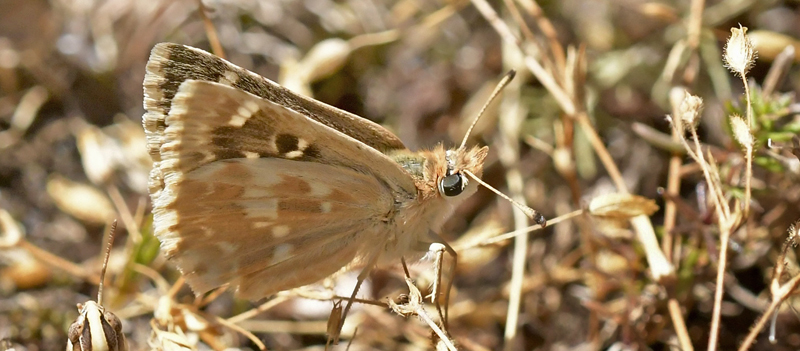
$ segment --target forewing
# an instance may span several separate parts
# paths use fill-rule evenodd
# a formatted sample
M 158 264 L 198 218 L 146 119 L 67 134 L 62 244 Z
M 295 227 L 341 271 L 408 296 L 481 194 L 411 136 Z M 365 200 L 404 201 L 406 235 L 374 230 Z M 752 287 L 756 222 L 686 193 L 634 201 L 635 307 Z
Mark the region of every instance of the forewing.
M 206 164 L 219 160 L 241 158 L 278 158 L 340 166 L 374 176 L 401 197 L 412 198 L 416 196 L 416 189 L 413 179 L 398 164 L 382 153 L 355 139 L 283 106 L 234 88 L 217 83 L 190 80 L 182 83 L 175 96 L 170 113 L 165 119 L 165 128 L 159 132 L 146 131 L 146 135 L 153 140 L 159 140 L 158 157 L 154 159 L 154 167 L 151 173 L 151 192 L 155 197 L 167 177 L 180 176 Z
M 368 233 L 389 218 L 394 206 L 417 196 L 414 181 L 398 164 L 380 152 L 346 135 L 290 109 L 232 87 L 217 83 L 189 80 L 179 86 L 161 131 L 147 131 L 148 138 L 158 141 L 158 158 L 154 158 L 151 183 L 155 232 L 167 254 L 174 258 L 194 289 L 202 292 L 228 282 L 238 287 L 242 296 L 251 298 L 316 281 L 339 269 L 358 256 L 360 245 L 352 245 L 357 235 Z
M 402 142 L 393 134 L 381 126 L 366 119 L 315 100 L 292 92 L 270 80 L 232 64 L 225 60 L 202 50 L 182 45 L 170 43 L 160 43 L 153 48 L 146 68 L 147 72 L 144 80 L 145 106 L 144 127 L 149 132 L 148 143 L 148 150 L 157 162 L 161 141 L 156 138 L 166 126 L 165 119 L 174 104 L 174 98 L 183 82 L 189 80 L 197 80 L 215 82 L 234 87 L 281 105 L 356 139 L 369 146 L 383 152 L 405 148 Z
M 168 180 L 166 187 L 154 204 L 154 226 L 167 256 L 174 260 L 195 292 L 201 293 L 227 283 L 238 290 L 239 297 L 258 299 L 280 291 L 316 282 L 336 272 L 359 256 L 365 242 L 374 245 L 379 240 L 382 220 L 393 208 L 393 194 L 375 178 L 343 167 L 275 158 L 232 159 L 206 164 L 173 181 Z

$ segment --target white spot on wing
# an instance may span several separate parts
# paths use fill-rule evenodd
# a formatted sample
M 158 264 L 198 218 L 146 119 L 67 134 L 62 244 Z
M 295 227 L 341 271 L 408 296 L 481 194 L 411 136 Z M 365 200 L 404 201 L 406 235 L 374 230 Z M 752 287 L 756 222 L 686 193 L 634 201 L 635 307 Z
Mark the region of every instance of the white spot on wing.
M 273 223 L 274 222 L 266 221 L 257 221 L 252 224 L 253 229 L 264 228 L 271 226 Z
M 203 160 L 199 163 L 202 164 L 206 164 L 216 160 L 216 159 L 215 155 L 211 152 L 207 151 L 203 151 L 201 152 L 204 156 L 203 155 Z
M 242 153 L 246 156 L 244 157 L 251 159 L 258 158 L 261 156 L 256 152 L 246 151 L 242 151 Z
M 290 230 L 289 226 L 285 225 L 279 225 L 272 228 L 272 236 L 276 238 L 280 238 L 285 236 L 289 234 Z
M 251 111 L 251 115 L 260 110 L 259 104 L 254 101 L 250 100 L 247 100 L 243 102 L 243 107 Z
M 243 115 L 242 112 L 243 112 L 241 106 L 238 111 L 237 109 L 237 114 L 231 116 L 231 118 L 228 124 L 235 127 L 242 127 L 243 125 L 251 115 Z M 247 113 L 246 109 L 244 112 Z
M 332 209 L 332 203 L 330 202 L 323 202 L 321 205 L 321 212 L 324 213 L 329 213 Z
M 298 139 L 297 146 L 298 150 L 303 151 L 309 146 L 309 144 L 305 139 L 299 138 Z
M 317 197 L 325 197 L 332 193 L 332 191 L 331 187 L 322 182 L 311 182 L 307 183 L 309 184 L 311 188 L 310 195 Z
M 294 159 L 299 158 L 303 156 L 304 152 L 300 150 L 295 150 L 293 151 L 287 152 L 284 156 L 289 159 Z
M 219 79 L 218 83 L 229 86 L 231 86 L 237 82 L 238 82 L 239 78 L 238 74 L 232 71 L 226 71 L 224 75 Z
M 219 248 L 221 252 L 222 252 L 226 254 L 231 254 L 237 251 L 238 249 L 238 245 L 234 243 L 230 242 L 221 241 L 216 243 L 217 248 Z
M 259 110 L 259 105 L 255 102 L 250 100 L 246 100 L 239 106 L 235 115 L 231 116 L 231 120 L 229 121 L 229 125 L 240 127 L 255 113 Z
M 257 221 L 265 222 L 265 220 L 276 220 L 278 216 L 277 209 L 278 199 L 268 199 L 261 197 L 248 197 L 250 199 L 257 199 L 260 201 L 254 201 L 245 204 L 244 210 L 245 212 L 245 218 Z M 250 193 L 246 191 L 246 195 L 250 195 Z
M 293 250 L 293 245 L 289 244 L 281 244 L 276 246 L 273 252 L 272 258 L 269 265 L 273 265 L 282 262 L 290 257 Z

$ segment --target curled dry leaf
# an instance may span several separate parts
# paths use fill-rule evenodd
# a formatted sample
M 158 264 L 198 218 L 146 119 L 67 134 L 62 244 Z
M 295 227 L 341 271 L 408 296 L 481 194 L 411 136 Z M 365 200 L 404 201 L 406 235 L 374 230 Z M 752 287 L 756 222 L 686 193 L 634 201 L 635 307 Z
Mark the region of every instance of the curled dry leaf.
M 80 152 L 84 171 L 91 182 L 97 185 L 105 184 L 109 180 L 113 173 L 113 167 L 115 163 L 115 157 L 112 150 L 117 150 L 113 146 L 113 141 L 98 128 L 90 125 L 81 130 L 77 135 L 77 145 Z
M 73 216 L 81 221 L 98 225 L 103 225 L 109 222 L 115 218 L 116 214 L 110 201 L 105 194 L 94 187 L 87 185 L 74 182 L 59 175 L 53 175 L 48 179 L 47 186 L 47 192 L 59 209 Z
M 79 130 L 76 136 L 84 170 L 90 181 L 97 185 L 103 185 L 110 181 L 115 172 L 120 173 L 123 179 L 128 186 L 140 192 L 147 192 L 147 182 L 150 165 L 149 156 L 145 149 L 140 147 L 145 141 L 145 136 L 140 125 L 131 122 L 123 117 L 115 124 L 101 129 L 91 125 L 87 125 Z
M 614 193 L 596 197 L 589 203 L 589 213 L 594 216 L 612 219 L 627 219 L 641 215 L 650 216 L 659 209 L 654 200 L 640 196 L 631 194 Z
M 410 279 L 406 278 L 406 283 L 409 288 L 408 301 L 404 303 L 399 304 L 394 302 L 392 299 L 388 299 L 388 303 L 391 310 L 398 314 L 402 316 L 408 316 L 414 314 L 418 314 L 422 309 L 422 294 L 416 286 Z
M 315 82 L 332 74 L 339 70 L 344 64 L 352 51 L 350 44 L 346 41 L 338 38 L 331 38 L 323 41 L 315 45 L 306 55 L 302 60 L 294 64 L 288 64 L 284 66 L 280 83 L 289 89 L 307 96 L 312 96 L 310 85 Z
M 49 266 L 38 260 L 25 250 L 20 248 L 14 248 L 0 252 L 0 259 L 8 265 L 0 271 L 0 282 L 4 287 L 11 283 L 17 289 L 25 290 L 42 286 L 51 280 L 52 271 Z
M 787 46 L 791 46 L 795 48 L 795 52 L 800 52 L 800 42 L 791 36 L 776 32 L 765 30 L 754 30 L 748 34 L 754 45 L 755 49 L 758 53 L 759 59 L 763 59 L 769 61 L 773 61 Z M 800 62 L 800 56 L 794 56 L 794 62 Z
M 616 274 L 614 273 L 624 271 L 630 268 L 631 264 L 625 257 L 617 253 L 607 249 L 601 249 L 596 255 L 595 264 L 598 270 L 604 273 L 611 275 Z
M 5 286 L 11 285 L 19 289 L 28 289 L 40 286 L 48 282 L 51 276 L 51 271 L 48 266 L 35 258 L 29 252 L 24 249 L 16 247 L 22 239 L 23 235 L 23 230 L 7 211 L 0 209 L 0 259 L 8 266 L 0 270 L 0 285 Z
M 497 245 L 479 245 L 484 241 L 502 234 L 507 230 L 497 218 L 490 218 L 477 224 L 476 224 L 454 242 L 450 245 L 459 252 L 458 266 L 457 269 L 462 272 L 470 272 L 489 263 L 490 261 L 495 260 L 502 247 Z M 460 251 L 468 249 L 468 253 L 462 255 Z
M 23 230 L 6 210 L 0 208 L 0 249 L 10 248 L 18 245 L 24 235 Z
M 342 322 L 341 318 L 343 309 L 341 301 L 335 301 L 333 305 L 326 327 L 326 334 L 330 340 L 335 340 L 339 338 L 339 327 Z
M 636 10 L 643 15 L 650 19 L 657 20 L 666 23 L 672 23 L 677 21 L 680 19 L 677 13 L 677 9 L 674 7 L 666 4 L 662 4 L 655 2 L 645 2 L 637 6 Z

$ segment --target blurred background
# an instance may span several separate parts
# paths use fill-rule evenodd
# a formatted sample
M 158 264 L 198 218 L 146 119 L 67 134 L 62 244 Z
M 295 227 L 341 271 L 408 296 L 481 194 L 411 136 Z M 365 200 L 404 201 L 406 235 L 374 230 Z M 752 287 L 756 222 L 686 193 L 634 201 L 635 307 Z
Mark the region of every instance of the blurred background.
M 782 251 L 789 227 L 799 218 L 800 145 L 790 140 L 800 130 L 795 99 L 800 77 L 787 48 L 798 47 L 800 7 L 796 1 L 752 0 L 692 1 L 491 1 L 498 23 L 490 24 L 478 1 L 362 0 L 199 1 L 195 0 L 0 0 L 0 268 L 0 345 L 21 350 L 63 350 L 67 328 L 77 315 L 76 303 L 95 299 L 105 236 L 112 219 L 120 222 L 111 256 L 104 305 L 121 317 L 131 349 L 170 349 L 166 334 L 185 339 L 186 349 L 258 348 L 251 340 L 216 321 L 247 311 L 260 303 L 236 300 L 227 292 L 197 300 L 158 250 L 158 241 L 152 237 L 147 178 L 152 161 L 146 153 L 141 120 L 145 63 L 154 44 L 166 41 L 198 47 L 319 100 L 385 125 L 414 150 L 458 143 L 501 76 L 512 68 L 518 76 L 478 125 L 469 142 L 491 147 L 483 180 L 552 218 L 586 208 L 591 201 L 618 192 L 620 179 L 637 198 L 619 207 L 648 216 L 662 254 L 653 254 L 626 221 L 633 215 L 588 213 L 533 232 L 516 252 L 513 239 L 487 244 L 487 239 L 526 225 L 507 202 L 484 188 L 458 209 L 440 233 L 460 254 L 451 301 L 449 331 L 460 350 L 674 349 L 707 348 L 711 329 L 718 330 L 721 350 L 738 347 L 772 300 L 769 284 L 789 281 L 799 273 L 794 248 Z M 697 136 L 716 161 L 721 189 L 731 204 L 744 198 L 745 151 L 729 130 L 731 114 L 746 115 L 742 78 L 726 70 L 721 56 L 732 27 L 746 26 L 759 56 L 748 75 L 755 121 L 751 126 L 754 139 L 751 212 L 737 222 L 730 238 L 720 325 L 711 328 L 721 235 L 704 174 L 675 138 L 667 116 L 677 111 L 670 97 L 678 86 L 705 99 Z M 289 297 L 247 321 L 234 321 L 274 350 L 323 349 L 330 303 L 308 304 Z M 432 348 L 430 328 L 416 317 L 404 318 L 380 306 L 363 306 L 349 316 L 344 335 L 352 349 L 409 350 Z M 792 350 L 800 348 L 800 320 L 788 293 L 775 318 L 775 344 L 761 333 L 751 349 Z M 374 272 L 363 296 L 384 301 L 408 292 L 398 265 Z M 430 289 L 432 263 L 424 262 L 411 267 L 420 289 Z M 599 140 L 620 173 L 618 178 L 598 159 Z M 659 255 L 675 268 L 662 276 L 651 267 Z M 530 59 L 538 63 L 552 83 L 533 75 Z M 600 139 L 592 141 L 579 118 L 590 122 Z M 504 27 L 517 43 L 500 38 Z M 567 100 L 553 94 L 553 86 L 560 87 Z M 676 191 L 663 190 L 678 178 Z

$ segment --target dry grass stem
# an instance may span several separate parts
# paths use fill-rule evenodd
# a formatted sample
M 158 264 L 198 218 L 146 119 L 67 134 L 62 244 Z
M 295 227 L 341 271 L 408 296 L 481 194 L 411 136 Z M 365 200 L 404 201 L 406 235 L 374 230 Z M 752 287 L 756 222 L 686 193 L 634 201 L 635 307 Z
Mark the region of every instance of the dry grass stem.
M 790 248 L 796 247 L 798 237 L 797 226 L 800 222 L 799 221 L 789 227 L 789 236 L 784 244 L 780 255 L 775 263 L 772 280 L 770 284 L 771 300 L 769 304 L 750 331 L 740 346 L 738 350 L 743 351 L 747 350 L 752 346 L 760 332 L 771 318 L 775 318 L 780 305 L 800 288 L 800 274 L 795 275 L 788 281 L 782 284 L 780 282 L 783 276 L 786 265 L 786 256 Z M 771 332 L 771 338 L 775 334 Z M 775 322 L 773 319 L 773 327 Z
M 419 290 L 409 278 L 406 278 L 406 283 L 409 289 L 408 302 L 399 305 L 389 298 L 388 303 L 391 310 L 398 314 L 406 317 L 412 315 L 414 315 L 418 317 L 430 327 L 438 337 L 446 346 L 448 350 L 453 351 L 457 350 L 455 346 L 449 338 L 439 327 L 436 322 L 432 320 L 424 308 L 422 295 Z

